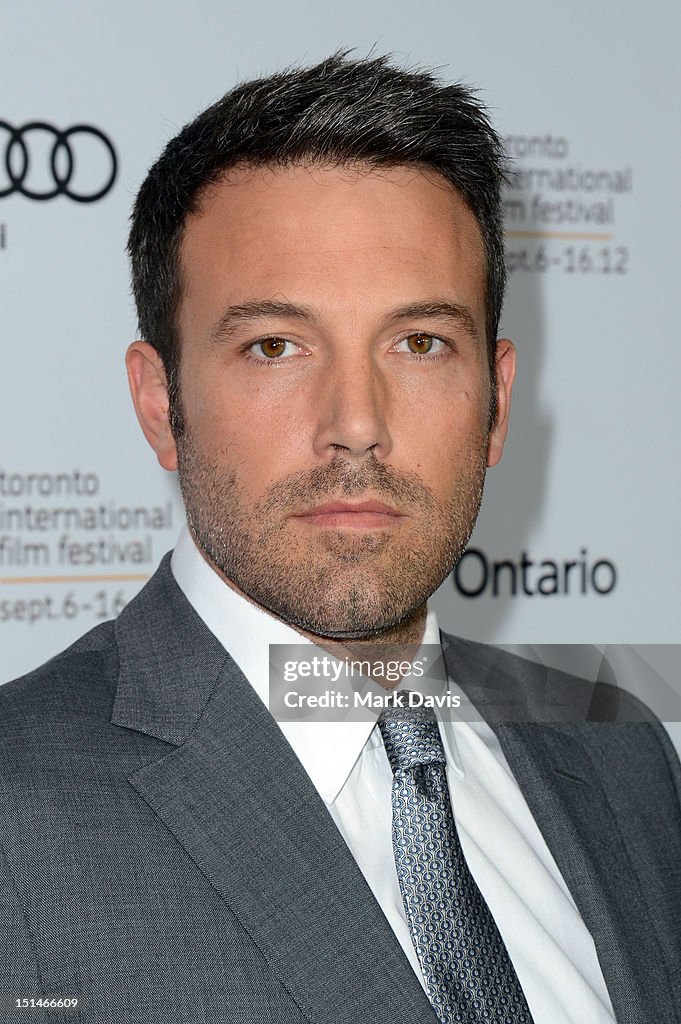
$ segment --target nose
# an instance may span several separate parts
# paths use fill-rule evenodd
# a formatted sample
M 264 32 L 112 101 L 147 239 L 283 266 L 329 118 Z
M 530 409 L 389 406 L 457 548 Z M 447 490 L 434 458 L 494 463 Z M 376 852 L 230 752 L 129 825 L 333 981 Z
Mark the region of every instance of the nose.
M 350 357 L 338 358 L 325 370 L 318 397 L 318 417 L 314 447 L 317 455 L 328 458 L 340 453 L 355 457 L 363 457 L 370 453 L 379 459 L 387 456 L 393 446 L 388 427 L 389 397 L 386 381 L 371 356 L 367 355 L 360 360 Z

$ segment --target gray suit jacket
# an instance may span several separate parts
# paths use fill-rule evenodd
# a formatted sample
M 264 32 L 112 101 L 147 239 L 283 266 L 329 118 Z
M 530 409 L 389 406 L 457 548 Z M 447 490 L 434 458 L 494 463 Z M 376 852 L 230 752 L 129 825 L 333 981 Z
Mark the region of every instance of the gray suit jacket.
M 324 1024 L 435 1024 L 436 1017 L 385 918 L 313 786 L 277 726 L 237 667 L 191 608 L 172 578 L 167 557 L 158 573 L 115 622 L 102 624 L 44 667 L 0 689 L 0 992 L 4 1001 L 0 1020 L 86 1021 L 95 1024 L 191 1024 L 293 1022 Z M 493 723 L 501 745 L 596 944 L 619 1024 L 672 1024 L 681 1020 L 681 775 L 678 760 L 660 725 L 641 722 L 532 725 L 510 721 Z M 503 719 L 549 694 L 557 709 L 569 702 L 576 680 L 478 645 L 444 638 L 449 672 L 480 705 L 501 699 Z M 77 1012 L 15 1013 L 13 999 L 43 995 L 80 998 Z M 609 697 L 593 692 L 590 717 L 610 717 Z

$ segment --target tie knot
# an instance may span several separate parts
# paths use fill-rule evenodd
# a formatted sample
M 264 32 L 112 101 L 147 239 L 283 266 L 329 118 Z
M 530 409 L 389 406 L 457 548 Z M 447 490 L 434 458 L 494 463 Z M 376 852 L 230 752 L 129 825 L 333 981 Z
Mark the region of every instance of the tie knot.
M 446 765 L 446 757 L 435 717 L 431 709 L 396 708 L 384 708 L 378 719 L 378 723 L 393 773 L 400 769 L 409 769 L 419 766 L 431 764 L 439 764 Z

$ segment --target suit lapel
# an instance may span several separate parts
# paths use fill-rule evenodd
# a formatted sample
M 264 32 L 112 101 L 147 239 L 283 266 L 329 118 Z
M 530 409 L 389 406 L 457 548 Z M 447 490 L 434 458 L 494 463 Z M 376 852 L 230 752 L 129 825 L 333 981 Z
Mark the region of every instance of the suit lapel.
M 511 675 L 504 667 L 510 664 L 506 657 L 493 649 L 445 641 L 445 658 L 450 676 L 476 704 L 496 734 L 504 754 L 557 865 L 594 940 L 604 977 L 619 1024 L 669 1021 L 673 1019 L 662 955 L 641 944 L 640 925 L 648 913 L 613 811 L 578 725 L 550 725 L 533 722 L 530 708 L 542 708 L 546 718 L 547 700 L 556 710 L 556 717 L 584 721 L 592 700 L 589 686 L 575 693 L 579 684 L 537 665 L 517 661 L 517 667 L 526 665 L 527 676 Z M 602 723 L 595 728 L 617 728 L 617 723 Z
M 351 1024 L 400 1021 L 433 1024 L 434 1013 L 386 920 L 318 794 L 274 720 L 216 639 L 207 631 L 173 581 L 167 562 L 137 600 L 125 610 L 116 626 L 122 665 L 113 722 L 177 744 L 163 759 L 134 772 L 129 781 L 168 828 L 249 933 L 302 1013 L 311 1020 L 333 1019 Z

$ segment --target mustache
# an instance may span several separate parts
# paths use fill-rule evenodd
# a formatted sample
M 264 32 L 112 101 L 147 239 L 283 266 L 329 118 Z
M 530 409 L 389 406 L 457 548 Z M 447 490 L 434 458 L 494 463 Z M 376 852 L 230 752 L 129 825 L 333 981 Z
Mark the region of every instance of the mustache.
M 336 457 L 329 464 L 290 475 L 274 484 L 268 489 L 261 505 L 264 511 L 275 507 L 278 509 L 308 507 L 322 499 L 342 497 L 354 498 L 370 493 L 372 497 L 389 499 L 401 507 L 417 506 L 421 509 L 437 510 L 440 504 L 435 495 L 414 471 L 399 471 L 378 461 L 372 453 L 361 465 L 355 465 L 340 457 Z

